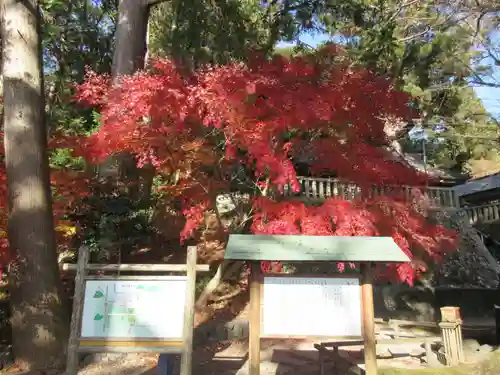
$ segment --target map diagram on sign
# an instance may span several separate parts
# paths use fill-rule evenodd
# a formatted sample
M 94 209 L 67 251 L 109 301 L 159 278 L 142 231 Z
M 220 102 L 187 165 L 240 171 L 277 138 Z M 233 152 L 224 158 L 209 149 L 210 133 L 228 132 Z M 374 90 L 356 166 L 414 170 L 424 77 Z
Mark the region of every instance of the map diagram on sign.
M 174 276 L 170 279 L 160 280 L 90 280 L 86 282 L 85 296 L 81 332 L 82 338 L 181 338 L 184 316 L 184 306 L 186 291 L 186 278 L 181 276 Z

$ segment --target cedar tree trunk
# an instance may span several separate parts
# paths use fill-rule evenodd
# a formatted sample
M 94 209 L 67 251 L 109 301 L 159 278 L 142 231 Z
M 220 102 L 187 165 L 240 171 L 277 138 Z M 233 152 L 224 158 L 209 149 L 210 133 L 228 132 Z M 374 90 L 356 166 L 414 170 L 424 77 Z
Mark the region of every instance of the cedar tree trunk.
M 57 262 L 49 177 L 47 145 L 44 116 L 43 79 L 42 70 L 40 34 L 40 13 L 37 0 L 2 0 L 2 53 L 4 88 L 3 92 L 4 106 L 4 145 L 10 208 L 8 235 L 11 250 L 14 255 L 14 262 L 10 265 L 9 282 L 12 316 L 13 350 L 19 365 L 28 369 L 48 369 L 61 367 L 64 363 L 68 334 L 69 321 L 62 298 L 60 277 Z

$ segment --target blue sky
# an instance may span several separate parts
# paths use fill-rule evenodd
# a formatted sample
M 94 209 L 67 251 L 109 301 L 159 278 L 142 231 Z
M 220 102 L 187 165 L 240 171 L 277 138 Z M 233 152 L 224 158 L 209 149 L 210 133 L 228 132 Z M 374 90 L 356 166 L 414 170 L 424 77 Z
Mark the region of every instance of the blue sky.
M 500 119 L 500 88 L 482 86 L 480 87 L 474 87 L 475 91 L 485 107 L 492 115 L 498 119 Z M 313 47 L 328 40 L 330 36 L 326 34 L 305 34 L 300 37 L 301 41 Z M 497 67 L 492 78 L 494 80 L 498 83 L 500 83 L 500 67 Z M 279 47 L 291 46 L 291 43 L 279 43 Z M 491 63 L 491 61 L 486 60 L 485 64 Z
M 481 100 L 488 111 L 498 119 L 500 119 L 500 88 L 483 86 L 481 87 L 475 87 L 475 91 Z M 496 67 L 495 71 L 492 78 L 496 83 L 500 83 L 500 67 Z

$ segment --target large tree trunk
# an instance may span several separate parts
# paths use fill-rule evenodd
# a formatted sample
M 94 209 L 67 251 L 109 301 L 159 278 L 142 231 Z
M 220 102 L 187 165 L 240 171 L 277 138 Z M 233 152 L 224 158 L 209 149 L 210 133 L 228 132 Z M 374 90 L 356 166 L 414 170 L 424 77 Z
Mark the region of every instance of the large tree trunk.
M 121 76 L 134 74 L 135 72 L 144 68 L 147 49 L 148 20 L 151 6 L 162 1 L 159 0 L 120 0 L 118 8 L 118 20 L 115 35 L 115 47 L 112 66 L 112 78 L 114 83 L 118 83 Z M 135 158 L 126 152 L 109 158 L 101 167 L 102 170 L 111 170 L 110 166 L 114 163 L 118 162 L 117 177 L 133 184 L 129 189 L 130 196 L 133 200 L 146 205 L 149 201 L 153 178 L 155 173 L 153 166 L 147 165 L 141 169 L 137 168 Z
M 113 79 L 115 80 L 121 75 L 127 75 L 135 73 L 136 71 L 144 68 L 147 44 L 147 28 L 149 13 L 149 6 L 146 0 L 120 0 L 118 10 L 118 21 L 115 36 L 115 49 L 113 57 L 112 70 Z
M 40 15 L 37 0 L 3 0 L 2 19 L 4 98 L 4 112 L 5 154 L 10 210 L 8 235 L 11 249 L 16 256 L 9 273 L 9 286 L 11 295 L 13 346 L 14 353 L 19 364 L 29 369 L 43 369 L 58 368 L 63 366 L 68 335 L 68 318 L 62 298 L 62 290 L 57 261 L 52 213 L 45 125 L 40 34 Z

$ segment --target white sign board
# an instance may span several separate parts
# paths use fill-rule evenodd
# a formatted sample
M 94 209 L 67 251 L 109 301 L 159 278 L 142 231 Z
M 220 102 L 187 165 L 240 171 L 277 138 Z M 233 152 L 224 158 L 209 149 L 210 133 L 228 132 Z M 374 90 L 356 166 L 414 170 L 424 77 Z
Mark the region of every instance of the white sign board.
M 336 278 L 316 277 L 312 278 L 300 277 L 264 277 L 263 290 L 262 337 L 283 336 L 325 336 L 329 337 L 342 336 L 349 336 L 358 337 L 362 336 L 361 297 L 361 290 L 358 278 Z
M 87 280 L 85 286 L 85 295 L 80 338 L 98 338 L 105 339 L 112 338 L 121 339 L 128 338 L 135 339 L 139 338 L 152 339 L 182 339 L 187 282 L 187 276 L 172 276 L 158 280 Z

